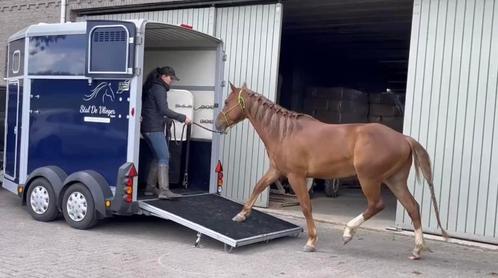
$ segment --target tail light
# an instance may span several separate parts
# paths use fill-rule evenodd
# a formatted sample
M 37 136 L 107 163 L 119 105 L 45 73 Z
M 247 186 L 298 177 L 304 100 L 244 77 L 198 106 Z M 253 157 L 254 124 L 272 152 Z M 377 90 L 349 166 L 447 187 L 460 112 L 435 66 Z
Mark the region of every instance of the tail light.
M 217 174 L 217 190 L 218 194 L 222 192 L 223 182 L 224 184 L 223 177 L 223 168 L 221 162 L 222 161 L 218 161 L 215 171 Z
M 188 24 L 180 24 L 181 27 L 188 29 L 193 29 L 193 26 Z
M 128 203 L 132 203 L 133 199 L 133 198 L 134 178 L 138 175 L 135 166 L 134 167 L 133 163 L 124 179 L 124 190 L 123 199 Z

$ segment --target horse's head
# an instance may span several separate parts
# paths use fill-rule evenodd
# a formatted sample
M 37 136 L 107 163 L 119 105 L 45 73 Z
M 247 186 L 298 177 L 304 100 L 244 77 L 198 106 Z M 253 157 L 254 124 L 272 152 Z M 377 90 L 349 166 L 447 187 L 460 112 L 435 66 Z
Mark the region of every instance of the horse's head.
M 243 120 L 247 117 L 246 110 L 246 96 L 244 92 L 247 89 L 245 84 L 240 88 L 235 87 L 232 83 L 230 83 L 231 91 L 224 103 L 223 109 L 218 115 L 215 123 L 217 131 L 226 131 L 230 127 L 238 123 Z

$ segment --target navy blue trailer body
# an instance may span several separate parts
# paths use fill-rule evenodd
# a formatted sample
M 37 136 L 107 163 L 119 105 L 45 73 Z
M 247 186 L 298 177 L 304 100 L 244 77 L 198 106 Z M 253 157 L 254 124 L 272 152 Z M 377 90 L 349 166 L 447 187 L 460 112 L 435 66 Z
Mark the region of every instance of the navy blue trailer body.
M 188 219 L 209 219 L 211 213 L 206 210 L 182 210 L 185 216 L 173 211 L 170 205 L 154 198 L 143 199 L 139 182 L 146 172 L 145 161 L 149 162 L 140 133 L 140 123 L 142 84 L 147 73 L 158 66 L 172 65 L 183 78 L 168 95 L 175 110 L 189 115 L 196 122 L 212 127 L 213 119 L 219 111 L 223 87 L 223 45 L 220 40 L 203 33 L 177 26 L 142 20 L 126 21 L 91 21 L 74 23 L 33 25 L 11 36 L 8 43 L 6 108 L 3 187 L 19 195 L 33 217 L 41 221 L 51 221 L 61 214 L 72 227 L 83 229 L 92 227 L 99 219 L 117 214 L 124 215 L 141 214 L 152 215 L 171 220 L 219 240 L 232 247 L 299 233 L 302 229 L 290 223 L 275 220 L 275 226 L 260 230 L 249 225 L 246 238 L 229 238 L 230 232 L 215 229 L 231 229 L 224 219 L 213 219 L 211 225 L 195 223 Z M 182 202 L 178 202 L 178 206 L 195 204 L 221 210 L 229 203 L 231 210 L 240 209 L 240 205 L 219 197 L 205 199 L 206 194 L 215 194 L 218 188 L 215 167 L 219 159 L 220 138 L 197 127 L 192 127 L 190 141 L 180 133 L 182 126 L 175 122 L 174 136 L 177 141 L 172 147 L 180 146 L 173 162 L 181 160 L 193 161 L 188 169 L 193 172 L 193 187 L 198 186 L 197 194 L 186 194 L 184 198 L 193 198 Z M 194 151 L 187 158 L 184 151 L 186 144 Z M 264 216 L 264 223 L 272 223 L 272 216 Z M 215 224 L 223 220 L 225 224 Z

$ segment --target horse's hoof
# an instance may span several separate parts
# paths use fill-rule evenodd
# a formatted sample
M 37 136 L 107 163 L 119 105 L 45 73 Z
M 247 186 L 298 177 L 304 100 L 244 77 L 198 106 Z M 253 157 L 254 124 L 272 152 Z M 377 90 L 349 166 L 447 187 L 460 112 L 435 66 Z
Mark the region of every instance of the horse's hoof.
M 343 241 L 344 245 L 345 245 L 351 241 L 353 237 L 351 236 L 343 236 Z
M 422 257 L 420 255 L 420 251 L 419 250 L 415 250 L 411 253 L 413 254 L 408 258 L 411 260 L 418 260 Z
M 235 222 L 239 222 L 240 223 L 245 221 L 246 219 L 246 217 L 240 214 L 237 214 L 236 216 L 231 219 Z
M 315 252 L 316 250 L 316 248 L 308 245 L 305 245 L 303 249 L 304 252 Z
M 413 255 L 408 258 L 411 260 L 419 260 L 421 257 L 418 255 Z

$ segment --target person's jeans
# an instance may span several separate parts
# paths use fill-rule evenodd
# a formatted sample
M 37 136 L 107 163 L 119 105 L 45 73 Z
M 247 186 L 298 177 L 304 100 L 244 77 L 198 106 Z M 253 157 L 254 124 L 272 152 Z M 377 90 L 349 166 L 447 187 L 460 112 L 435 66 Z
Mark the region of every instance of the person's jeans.
M 159 165 L 164 165 L 169 166 L 169 159 L 170 155 L 168 147 L 167 141 L 163 132 L 144 132 L 143 135 L 150 148 L 151 148 L 157 160 Z

